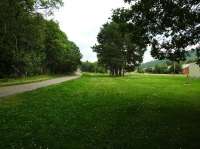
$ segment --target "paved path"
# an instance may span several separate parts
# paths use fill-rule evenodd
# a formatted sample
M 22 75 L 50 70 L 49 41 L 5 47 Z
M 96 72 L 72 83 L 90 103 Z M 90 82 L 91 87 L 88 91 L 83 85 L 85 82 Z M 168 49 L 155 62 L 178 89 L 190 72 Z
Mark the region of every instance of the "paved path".
M 18 93 L 22 93 L 28 91 L 34 90 L 40 88 L 45 87 L 50 85 L 57 84 L 67 81 L 79 78 L 80 76 L 81 75 L 77 75 L 75 76 L 70 76 L 62 77 L 54 79 L 44 81 L 33 83 L 20 85 L 16 85 L 4 87 L 0 87 L 0 97 L 3 97 L 16 94 Z

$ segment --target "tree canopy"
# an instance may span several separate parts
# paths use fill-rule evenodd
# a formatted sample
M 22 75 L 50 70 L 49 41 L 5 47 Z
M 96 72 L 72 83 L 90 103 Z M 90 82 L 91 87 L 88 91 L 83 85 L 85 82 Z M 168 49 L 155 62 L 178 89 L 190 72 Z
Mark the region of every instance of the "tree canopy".
M 123 75 L 125 71 L 132 70 L 142 62 L 142 58 L 145 51 L 144 42 L 138 39 L 135 35 L 131 34 L 130 35 L 128 24 L 121 23 L 117 23 L 113 21 L 108 23 L 104 24 L 99 33 L 97 38 L 98 42 L 93 48 L 95 52 L 97 52 L 98 59 L 99 63 L 103 64 L 106 68 L 110 70 L 111 75 L 115 75 L 119 76 Z
M 68 71 L 71 72 L 75 71 L 80 63 L 81 55 L 79 49 L 73 42 L 69 41 L 65 33 L 60 30 L 58 24 L 51 20 L 52 21 L 46 21 L 46 28 L 45 32 L 46 36 L 45 41 L 45 50 L 46 56 L 45 60 L 46 68 L 48 68 L 48 71 L 56 73 L 63 73 Z
M 187 55 L 188 48 L 196 45 L 195 49 L 196 53 L 199 58 L 197 62 L 200 63 L 200 50 L 199 46 L 200 42 L 200 4 L 199 0 L 139 0 L 124 0 L 130 4 L 130 8 L 126 9 L 122 8 L 122 9 L 115 10 L 114 17 L 113 17 L 115 21 L 122 21 L 126 23 L 132 24 L 134 26 L 140 26 L 141 29 L 144 36 L 146 36 L 146 45 L 151 45 L 151 53 L 154 58 L 161 59 L 168 59 L 174 61 L 181 62 L 179 61 L 184 61 Z M 133 33 L 136 30 L 132 30 Z

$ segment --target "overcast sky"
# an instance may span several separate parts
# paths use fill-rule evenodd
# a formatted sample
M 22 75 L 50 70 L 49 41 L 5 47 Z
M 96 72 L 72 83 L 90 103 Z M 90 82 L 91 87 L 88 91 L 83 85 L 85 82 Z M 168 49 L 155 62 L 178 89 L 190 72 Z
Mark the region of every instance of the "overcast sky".
M 92 62 L 97 61 L 96 54 L 92 51 L 91 46 L 93 46 L 96 42 L 96 38 L 101 26 L 109 20 L 107 19 L 111 16 L 112 12 L 112 8 L 113 9 L 125 6 L 123 0 L 64 0 L 64 5 L 62 8 L 55 12 L 55 16 L 54 18 L 58 21 L 61 28 L 67 35 L 69 39 L 70 40 L 75 42 L 80 49 L 81 52 L 83 56 L 83 61 L 87 60 Z M 144 62 L 146 62 L 152 60 L 152 58 L 149 52 L 150 51 L 146 52 L 144 58 Z

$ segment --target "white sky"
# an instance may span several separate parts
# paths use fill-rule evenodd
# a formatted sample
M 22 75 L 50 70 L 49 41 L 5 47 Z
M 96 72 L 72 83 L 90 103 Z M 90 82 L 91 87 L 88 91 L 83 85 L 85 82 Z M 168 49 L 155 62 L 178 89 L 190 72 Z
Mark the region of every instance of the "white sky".
M 69 39 L 70 40 L 76 43 L 80 50 L 83 56 L 82 60 L 85 61 L 87 60 L 92 62 L 97 61 L 96 53 L 93 52 L 91 48 L 96 42 L 96 38 L 101 26 L 109 20 L 107 19 L 111 16 L 112 12 L 112 9 L 114 9 L 125 6 L 123 0 L 64 0 L 64 6 L 58 10 L 55 14 L 54 18 L 58 21 L 61 28 L 67 35 Z M 144 62 L 146 62 L 152 60 L 152 58 L 149 52 L 150 51 L 146 52 L 144 58 Z

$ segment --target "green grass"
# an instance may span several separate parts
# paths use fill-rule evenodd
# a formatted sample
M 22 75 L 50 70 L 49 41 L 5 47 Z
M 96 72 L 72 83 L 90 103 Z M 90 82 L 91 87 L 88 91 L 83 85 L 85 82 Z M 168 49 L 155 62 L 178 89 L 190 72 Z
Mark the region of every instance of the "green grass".
M 122 78 L 111 78 L 107 76 L 97 76 L 84 75 L 80 79 L 26 93 L 1 99 L 0 106 L 0 149 L 87 149 L 200 149 L 200 80 L 192 80 L 188 83 L 184 77 L 174 76 L 163 76 L 133 75 Z
M 5 86 L 15 85 L 22 84 L 37 82 L 51 79 L 61 76 L 62 75 L 39 75 L 37 76 L 26 77 L 16 78 L 8 78 L 0 79 L 0 87 Z

